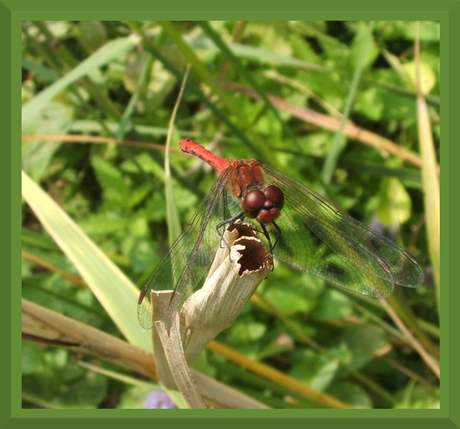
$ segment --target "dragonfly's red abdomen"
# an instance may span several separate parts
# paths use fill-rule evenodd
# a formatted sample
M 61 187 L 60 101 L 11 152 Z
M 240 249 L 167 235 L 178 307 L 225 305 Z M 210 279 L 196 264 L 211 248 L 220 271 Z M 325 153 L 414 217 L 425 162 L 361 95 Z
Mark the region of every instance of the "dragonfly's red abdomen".
M 181 150 L 185 152 L 198 157 L 206 162 L 214 168 L 221 174 L 233 161 L 229 159 L 223 159 L 216 156 L 200 145 L 192 140 L 188 138 L 183 138 L 179 143 Z

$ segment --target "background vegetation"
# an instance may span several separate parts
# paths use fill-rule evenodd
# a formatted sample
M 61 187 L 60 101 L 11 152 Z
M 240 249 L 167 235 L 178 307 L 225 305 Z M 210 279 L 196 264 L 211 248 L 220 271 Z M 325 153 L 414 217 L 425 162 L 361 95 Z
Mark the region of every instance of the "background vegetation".
M 41 193 L 32 190 L 23 205 L 23 298 L 148 349 L 149 335 L 142 333 L 135 314 L 136 296 L 123 282 L 121 270 L 139 289 L 165 254 L 177 224 L 184 226 L 217 176 L 204 163 L 179 152 L 175 142 L 188 136 L 227 158 L 255 158 L 286 173 L 319 192 L 364 223 L 391 237 L 415 256 L 426 273 L 425 286 L 415 289 L 395 288 L 395 294 L 384 303 L 329 286 L 320 279 L 279 263 L 231 328 L 219 335 L 218 341 L 249 358 L 280 371 L 271 377 L 263 366 L 251 371 L 240 357 L 210 351 L 197 362 L 199 370 L 238 389 L 271 407 L 317 408 L 329 406 L 322 398 L 333 397 L 354 408 L 439 408 L 438 256 L 436 249 L 436 222 L 424 210 L 439 204 L 422 179 L 421 170 L 437 177 L 438 170 L 420 146 L 432 137 L 439 158 L 439 23 L 421 22 L 418 35 L 416 22 L 23 22 L 23 169 L 56 203 L 40 218 L 30 201 Z M 23 344 L 23 407 L 143 408 L 152 384 L 142 383 L 139 375 L 91 356 L 27 340 Z M 164 171 L 164 149 L 168 128 L 187 62 L 192 67 L 176 117 L 171 139 L 171 178 Z M 77 253 L 84 233 L 121 271 L 111 271 L 94 248 Z M 61 215 L 58 205 L 81 230 L 76 238 L 59 226 Z M 424 94 L 429 116 L 421 116 L 416 93 Z M 326 396 L 315 396 L 295 388 L 297 381 Z M 50 203 L 45 200 L 36 206 L 44 210 Z M 81 285 L 80 274 L 90 288 Z M 416 41 L 421 42 L 418 58 Z M 417 87 L 416 70 L 421 78 Z

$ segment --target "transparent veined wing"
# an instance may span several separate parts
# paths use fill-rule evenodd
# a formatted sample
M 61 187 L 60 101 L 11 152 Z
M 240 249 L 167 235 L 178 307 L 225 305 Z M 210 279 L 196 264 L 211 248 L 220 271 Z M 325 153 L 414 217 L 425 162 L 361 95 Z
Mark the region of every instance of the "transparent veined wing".
M 226 184 L 232 172 L 228 170 L 218 177 L 212 188 L 206 195 L 192 219 L 183 232 L 173 244 L 169 252 L 153 272 L 140 294 L 138 306 L 138 318 L 141 325 L 144 329 L 151 329 L 153 325 L 153 307 L 151 299 L 151 290 L 175 290 L 168 309 L 168 317 L 166 324 L 170 323 L 175 313 L 191 294 L 200 287 L 207 275 L 221 240 L 220 236 L 216 230 L 216 226 L 230 217 L 228 209 L 230 203 L 231 196 L 227 190 Z
M 309 272 L 334 284 L 359 293 L 381 298 L 391 294 L 395 283 L 406 287 L 416 287 L 423 283 L 423 272 L 415 260 L 408 252 L 380 234 L 367 227 L 342 211 L 334 207 L 322 197 L 301 183 L 276 170 L 261 164 L 267 185 L 272 184 L 277 186 L 283 191 L 285 198 L 285 205 L 276 223 L 282 231 L 273 255 L 296 268 Z

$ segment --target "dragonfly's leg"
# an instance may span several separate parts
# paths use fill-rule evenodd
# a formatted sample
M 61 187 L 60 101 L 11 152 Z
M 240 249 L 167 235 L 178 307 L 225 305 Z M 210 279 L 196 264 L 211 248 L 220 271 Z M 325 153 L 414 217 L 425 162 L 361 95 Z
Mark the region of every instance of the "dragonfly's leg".
M 277 232 L 276 240 L 275 241 L 273 245 L 272 244 L 270 236 L 264 224 L 260 224 L 263 230 L 264 235 L 267 239 L 269 245 L 270 251 L 273 260 L 273 253 L 281 235 L 281 230 L 278 225 L 274 222 L 272 222 L 273 225 Z M 272 263 L 270 270 L 270 271 L 274 271 L 274 266 Z
M 270 253 L 273 254 L 273 252 L 274 246 L 272 246 L 271 239 L 269 234 L 264 224 L 261 223 L 260 225 L 261 225 L 263 232 L 263 233 L 267 240 L 268 241 Z
M 276 240 L 275 241 L 273 245 L 271 242 L 270 236 L 264 224 L 261 224 L 263 231 L 264 234 L 268 241 L 270 250 L 270 253 L 273 255 L 274 250 L 276 247 L 280 238 L 281 234 L 281 230 L 278 225 L 274 222 L 271 222 L 277 232 Z
M 277 224 L 275 223 L 277 222 L 272 222 L 272 223 L 275 228 L 277 232 L 277 234 L 275 242 L 273 245 L 273 246 L 271 249 L 272 254 L 277 245 L 281 236 L 281 230 Z
M 241 213 L 235 216 L 220 223 L 216 226 L 216 229 L 220 237 L 223 239 L 223 232 L 220 231 L 220 229 L 229 224 L 231 225 L 235 223 L 238 220 L 243 219 L 245 215 L 244 214 L 242 211 Z
M 220 223 L 216 226 L 216 230 L 221 239 L 221 244 L 222 242 L 226 245 L 230 252 L 230 247 L 229 245 L 224 238 L 224 229 L 221 231 L 220 229 L 229 224 L 231 225 L 237 221 L 237 220 L 242 219 L 245 217 L 244 213 L 243 212 L 235 216 Z M 230 253 L 229 254 L 230 257 Z
M 276 239 L 275 245 L 272 245 L 269 233 L 268 232 L 265 225 L 261 223 L 260 225 L 261 225 L 263 232 L 263 233 L 267 240 L 269 245 L 269 250 L 273 261 L 273 251 L 274 247 L 276 244 L 277 240 Z M 274 265 L 272 264 L 270 268 L 270 272 L 274 270 Z

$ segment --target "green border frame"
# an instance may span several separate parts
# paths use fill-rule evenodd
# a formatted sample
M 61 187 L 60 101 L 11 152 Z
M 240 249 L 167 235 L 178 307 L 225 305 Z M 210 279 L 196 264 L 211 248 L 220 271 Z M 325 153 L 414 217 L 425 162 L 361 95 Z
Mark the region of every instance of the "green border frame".
M 449 140 L 459 142 L 460 114 L 460 73 L 458 49 L 460 45 L 460 0 L 404 0 L 380 2 L 365 0 L 322 0 L 295 0 L 252 2 L 237 0 L 219 3 L 215 0 L 170 0 L 166 2 L 154 2 L 150 0 L 113 1 L 99 0 L 82 0 L 78 2 L 18 0 L 0 0 L 0 23 L 1 69 L 0 129 L 6 142 L 0 146 L 2 152 L 0 173 L 3 201 L 11 201 L 11 210 L 0 210 L 2 218 L 0 222 L 2 242 L 1 268 L 11 282 L 4 282 L 0 303 L 2 344 L 0 428 L 39 428 L 108 427 L 112 429 L 126 427 L 201 427 L 232 427 L 236 424 L 246 426 L 242 419 L 250 419 L 247 425 L 254 425 L 254 419 L 265 428 L 279 427 L 280 419 L 289 419 L 288 427 L 355 428 L 382 427 L 403 428 L 460 428 L 460 376 L 458 332 L 460 310 L 459 288 L 449 284 L 449 278 L 455 279 L 454 273 L 450 276 L 449 256 L 455 257 L 458 251 L 454 246 L 460 240 L 459 228 L 456 223 L 449 224 L 449 212 L 455 210 L 458 201 L 449 186 L 458 174 L 458 167 L 451 170 L 457 174 L 450 177 L 450 164 L 460 160 L 458 144 L 449 145 Z M 20 250 L 21 226 L 20 222 L 21 112 L 21 20 L 124 20 L 129 19 L 198 20 L 266 20 L 271 19 L 280 20 L 298 19 L 313 20 L 437 20 L 441 22 L 441 37 L 443 136 L 441 187 L 442 199 L 442 250 L 445 255 L 441 278 L 447 286 L 442 292 L 441 302 L 442 348 L 441 365 L 443 372 L 441 409 L 437 410 L 84 410 L 22 410 L 21 405 L 21 364 L 18 358 L 21 349 L 20 288 L 21 257 Z M 265 11 L 256 10 L 262 4 Z

